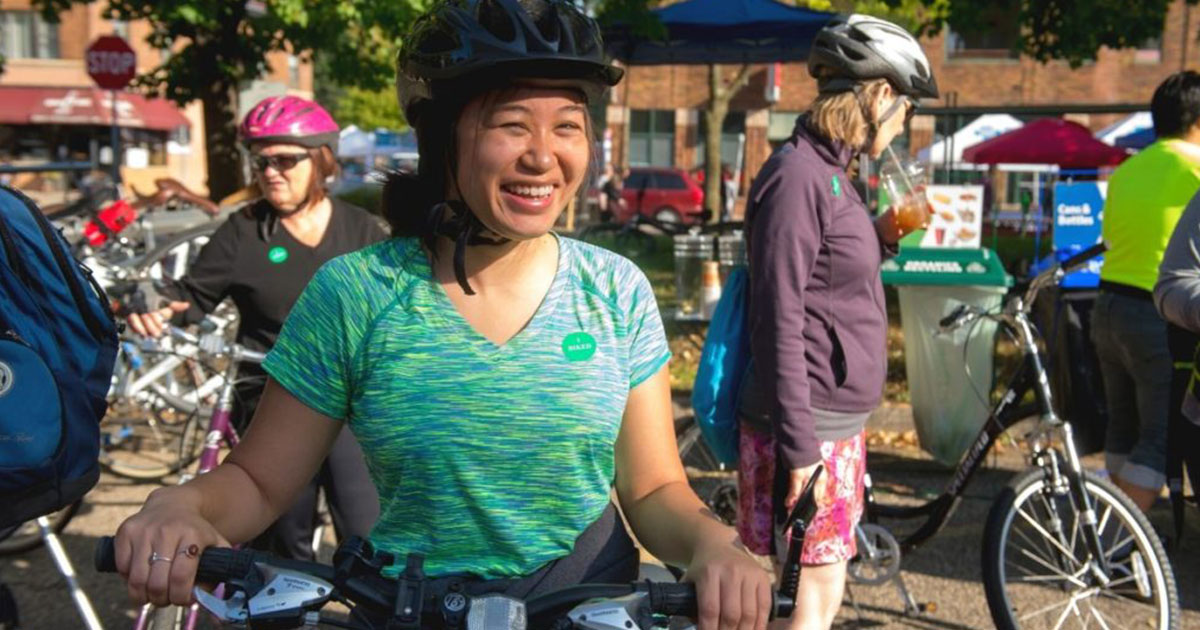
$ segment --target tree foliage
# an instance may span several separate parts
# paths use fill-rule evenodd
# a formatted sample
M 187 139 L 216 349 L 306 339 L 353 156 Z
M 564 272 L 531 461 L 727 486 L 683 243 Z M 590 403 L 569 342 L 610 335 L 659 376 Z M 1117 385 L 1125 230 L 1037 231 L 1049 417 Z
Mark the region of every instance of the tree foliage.
M 182 105 L 198 98 L 204 105 L 210 194 L 220 197 L 241 186 L 236 141 L 237 89 L 268 71 L 267 53 L 284 51 L 303 56 L 327 56 L 331 71 L 343 84 L 375 91 L 391 83 L 394 72 L 394 51 L 402 33 L 431 0 L 273 0 L 257 1 L 231 0 L 106 0 L 103 13 L 106 18 L 128 21 L 145 20 L 152 28 L 146 42 L 155 49 L 172 51 L 163 63 L 136 78 L 134 86 L 144 92 L 164 96 Z M 87 4 L 91 0 L 34 0 L 46 18 L 52 21 L 74 4 Z

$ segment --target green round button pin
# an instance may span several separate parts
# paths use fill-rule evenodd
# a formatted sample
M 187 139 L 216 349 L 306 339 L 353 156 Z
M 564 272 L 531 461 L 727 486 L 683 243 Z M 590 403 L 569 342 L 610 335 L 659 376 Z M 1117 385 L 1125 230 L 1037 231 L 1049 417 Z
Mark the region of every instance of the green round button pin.
M 288 251 L 283 246 L 277 246 L 270 249 L 268 253 L 268 257 L 271 262 L 275 264 L 279 264 L 284 262 L 288 259 L 289 255 Z
M 576 332 L 567 335 L 563 340 L 562 345 L 563 354 L 570 361 L 575 362 L 588 360 L 595 354 L 597 346 L 596 339 L 586 332 Z

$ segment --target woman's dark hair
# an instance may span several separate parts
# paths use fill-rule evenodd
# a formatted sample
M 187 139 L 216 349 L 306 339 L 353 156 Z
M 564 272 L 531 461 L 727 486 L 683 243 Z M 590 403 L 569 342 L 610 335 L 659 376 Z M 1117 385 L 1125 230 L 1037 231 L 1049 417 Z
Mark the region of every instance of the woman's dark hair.
M 1170 76 L 1157 87 L 1151 101 L 1151 114 L 1156 135 L 1160 138 L 1169 138 L 1181 136 L 1194 126 L 1200 118 L 1200 73 L 1190 70 L 1178 72 Z

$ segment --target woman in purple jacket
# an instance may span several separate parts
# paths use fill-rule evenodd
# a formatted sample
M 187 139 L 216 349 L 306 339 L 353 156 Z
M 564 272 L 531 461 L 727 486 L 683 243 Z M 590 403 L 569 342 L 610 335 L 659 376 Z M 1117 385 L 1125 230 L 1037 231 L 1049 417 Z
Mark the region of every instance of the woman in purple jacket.
M 779 523 L 818 464 L 826 469 L 817 491 L 819 510 L 806 535 L 798 607 L 787 628 L 829 628 L 840 604 L 848 560 L 855 554 L 854 529 L 862 513 L 862 487 L 865 462 L 864 423 L 880 401 L 886 373 L 886 313 L 879 266 L 903 234 L 891 209 L 872 221 L 846 170 L 859 152 L 878 157 L 904 126 L 921 98 L 937 98 L 938 91 L 925 54 L 910 33 L 889 22 L 863 15 L 835 19 L 818 34 L 809 57 L 809 73 L 818 80 L 819 94 L 807 113 L 799 118 L 791 138 L 769 159 L 753 184 L 748 211 L 750 266 L 750 317 L 753 372 L 741 395 L 739 531 L 745 544 L 757 554 L 781 554 Z

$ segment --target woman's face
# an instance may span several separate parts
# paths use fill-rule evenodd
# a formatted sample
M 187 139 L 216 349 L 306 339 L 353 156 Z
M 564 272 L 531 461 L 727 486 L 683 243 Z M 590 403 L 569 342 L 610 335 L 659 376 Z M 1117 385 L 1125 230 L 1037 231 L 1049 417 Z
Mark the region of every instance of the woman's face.
M 590 152 L 585 101 L 577 91 L 558 85 L 541 83 L 474 99 L 464 110 L 456 130 L 458 155 L 457 180 L 462 197 L 483 224 L 495 234 L 513 240 L 528 240 L 545 234 L 551 230 L 560 214 L 579 189 L 587 170 Z
M 893 105 L 897 99 L 903 99 L 903 102 L 888 119 L 880 123 L 874 142 L 868 151 L 872 158 L 878 157 L 897 136 L 903 133 L 906 121 L 911 111 L 915 108 L 915 104 L 907 97 L 897 94 L 889 84 L 881 90 L 876 101 L 874 115 L 878 118 L 887 112 Z
M 257 183 L 264 198 L 279 212 L 287 214 L 299 209 L 301 204 L 307 199 L 310 185 L 314 172 L 314 165 L 306 148 L 299 144 L 274 144 L 256 145 L 251 148 L 251 164 Z

